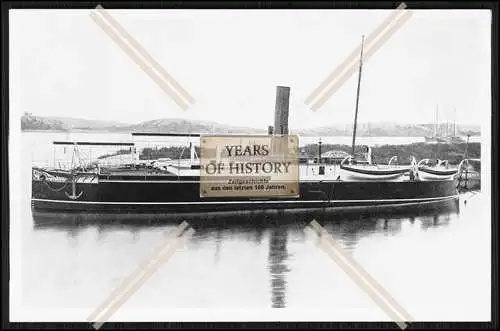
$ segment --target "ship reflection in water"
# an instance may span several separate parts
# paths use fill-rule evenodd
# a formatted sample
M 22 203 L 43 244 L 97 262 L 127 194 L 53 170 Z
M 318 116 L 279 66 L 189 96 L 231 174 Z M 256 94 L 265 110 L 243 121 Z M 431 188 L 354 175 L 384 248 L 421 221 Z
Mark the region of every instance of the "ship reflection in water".
M 187 221 L 196 231 L 186 246 L 178 250 L 154 280 L 155 290 L 145 289 L 146 295 L 137 294 L 134 303 L 141 306 L 193 308 L 239 307 L 246 308 L 282 308 L 308 306 L 341 307 L 350 295 L 339 282 L 350 280 L 338 278 L 341 271 L 332 272 L 333 263 L 323 251 L 304 235 L 303 229 L 314 217 L 344 249 L 364 264 L 368 262 L 370 270 L 381 283 L 396 288 L 412 288 L 415 283 L 420 284 L 411 293 L 418 296 L 420 291 L 434 294 L 436 305 L 422 309 L 422 313 L 445 307 L 451 309 L 446 296 L 438 298 L 443 286 L 462 281 L 457 270 L 463 273 L 463 267 L 451 265 L 450 252 L 461 245 L 465 238 L 474 241 L 474 229 L 482 224 L 473 217 L 482 207 L 479 198 L 457 205 L 427 214 L 414 215 L 321 215 L 225 217 Z M 172 222 L 162 222 L 162 216 L 130 215 L 121 219 L 117 216 L 49 216 L 37 215 L 24 232 L 23 260 L 25 300 L 33 305 L 71 307 L 83 302 L 90 306 L 103 299 L 107 288 L 111 288 L 137 266 L 160 241 L 162 233 L 172 230 L 182 219 Z M 431 270 L 440 277 L 426 276 L 425 270 Z M 453 230 L 453 237 L 446 233 Z M 41 301 L 36 298 L 52 298 Z M 61 278 L 65 286 L 61 288 Z
M 269 243 L 269 257 L 268 255 L 269 269 L 271 278 L 272 308 L 282 308 L 286 306 L 286 274 L 290 271 L 287 264 L 288 254 L 287 248 L 288 232 L 285 227 L 278 227 L 271 229 Z

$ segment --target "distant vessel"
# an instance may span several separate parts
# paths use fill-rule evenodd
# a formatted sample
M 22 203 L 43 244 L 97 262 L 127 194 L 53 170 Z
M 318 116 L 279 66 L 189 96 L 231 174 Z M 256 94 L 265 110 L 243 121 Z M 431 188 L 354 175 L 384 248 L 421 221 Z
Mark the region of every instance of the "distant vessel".
M 443 123 L 440 127 L 439 122 L 439 106 L 437 106 L 436 111 L 434 130 L 434 136 L 425 136 L 425 141 L 431 143 L 446 143 L 450 144 L 455 143 L 461 143 L 465 142 L 463 138 L 457 135 L 456 114 L 456 110 L 454 110 L 454 119 L 452 125 L 448 122 Z
M 425 138 L 426 142 L 437 143 L 449 143 L 447 144 L 454 143 L 463 143 L 464 141 L 464 139 L 463 138 L 458 136 L 440 137 L 432 137 L 426 136 Z

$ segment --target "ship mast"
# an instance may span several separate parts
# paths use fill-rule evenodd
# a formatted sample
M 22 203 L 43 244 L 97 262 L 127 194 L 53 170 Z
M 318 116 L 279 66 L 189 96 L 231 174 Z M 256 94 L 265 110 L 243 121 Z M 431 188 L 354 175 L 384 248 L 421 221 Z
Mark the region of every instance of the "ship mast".
M 438 110 L 436 107 L 435 114 L 435 118 L 434 133 L 434 137 L 437 137 L 438 133 Z
M 363 54 L 364 34 L 362 37 L 361 47 L 360 58 L 359 72 L 358 77 L 357 93 L 356 97 L 355 116 L 353 129 L 352 150 L 352 155 L 354 158 L 355 146 L 356 130 L 357 126 L 358 108 L 359 104 L 359 100 L 360 88 L 361 78 L 363 59 Z
M 449 111 L 446 111 L 445 114 L 445 137 L 449 137 L 450 136 L 449 131 L 450 131 L 449 128 Z
M 436 137 L 440 135 L 439 120 L 439 103 L 436 108 Z
M 456 117 L 456 107 L 454 110 L 454 115 L 453 130 L 453 136 L 456 137 L 457 135 Z

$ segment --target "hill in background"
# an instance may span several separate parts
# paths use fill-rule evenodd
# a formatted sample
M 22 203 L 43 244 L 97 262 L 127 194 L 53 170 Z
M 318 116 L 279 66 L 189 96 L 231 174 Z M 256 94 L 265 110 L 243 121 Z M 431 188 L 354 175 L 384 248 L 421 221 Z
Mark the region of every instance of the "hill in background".
M 267 132 L 267 127 L 262 129 L 228 125 L 214 122 L 179 119 L 160 119 L 145 121 L 138 124 L 132 124 L 108 121 L 91 120 L 67 117 L 47 117 L 35 116 L 26 112 L 21 119 L 21 127 L 23 131 L 53 131 L 100 132 L 116 132 L 120 133 L 145 132 L 219 134 L 263 134 Z M 408 124 L 386 123 L 359 123 L 357 129 L 357 136 L 386 137 L 421 137 L 434 134 L 434 124 Z M 290 133 L 306 136 L 351 136 L 353 130 L 352 125 L 345 125 L 342 124 L 308 129 L 290 129 Z M 480 127 L 476 125 L 457 125 L 457 135 L 480 135 Z

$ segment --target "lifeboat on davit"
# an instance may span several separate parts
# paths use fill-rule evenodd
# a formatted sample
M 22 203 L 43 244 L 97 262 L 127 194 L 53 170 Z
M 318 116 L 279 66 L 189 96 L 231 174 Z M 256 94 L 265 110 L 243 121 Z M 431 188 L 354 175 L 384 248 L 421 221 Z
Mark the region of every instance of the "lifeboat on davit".
M 424 159 L 419 162 L 417 166 L 418 170 L 418 175 L 420 180 L 442 180 L 453 179 L 458 173 L 458 168 L 450 168 L 447 160 L 437 160 L 437 164 L 434 166 L 430 166 L 431 160 L 429 159 Z
M 348 156 L 340 163 L 340 175 L 343 180 L 367 181 L 380 180 L 399 180 L 412 170 L 412 165 L 398 166 L 400 165 L 391 165 L 392 161 L 396 159 L 396 157 L 391 158 L 388 165 L 359 164 L 352 164 L 353 159 L 352 156 Z

